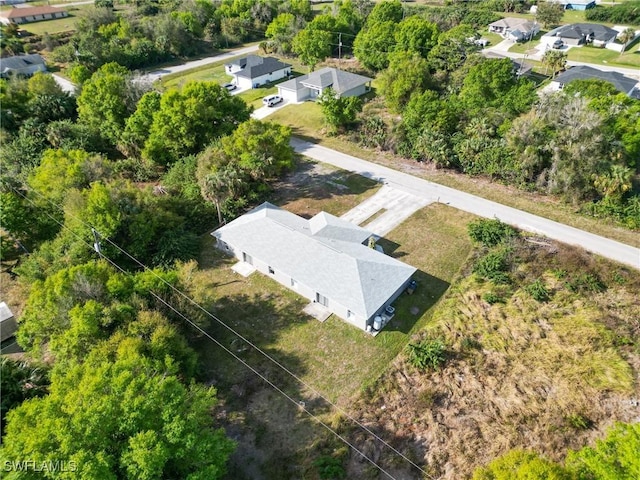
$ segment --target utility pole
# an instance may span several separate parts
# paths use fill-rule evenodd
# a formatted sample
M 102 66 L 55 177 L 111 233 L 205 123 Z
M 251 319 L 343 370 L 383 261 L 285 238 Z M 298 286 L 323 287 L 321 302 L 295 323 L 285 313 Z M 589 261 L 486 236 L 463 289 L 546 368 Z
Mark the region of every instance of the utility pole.
M 338 45 L 339 49 L 339 62 L 341 59 L 341 53 L 342 43 L 341 36 L 342 38 L 342 33 L 339 33 L 339 41 Z

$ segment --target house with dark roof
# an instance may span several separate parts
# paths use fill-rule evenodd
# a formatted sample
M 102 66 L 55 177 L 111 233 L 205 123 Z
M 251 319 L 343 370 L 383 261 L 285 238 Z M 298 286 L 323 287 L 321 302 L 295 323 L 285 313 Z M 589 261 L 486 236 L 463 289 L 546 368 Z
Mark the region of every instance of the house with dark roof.
M 234 83 L 240 88 L 255 88 L 268 83 L 282 79 L 291 75 L 291 65 L 285 63 L 273 57 L 264 57 L 256 55 L 249 55 L 224 65 L 226 73 L 234 77 Z
M 311 301 L 313 305 L 337 316 L 364 331 L 380 330 L 393 311 L 391 304 L 407 287 L 417 269 L 366 245 L 374 234 L 354 224 L 324 212 L 319 213 L 309 220 L 305 219 L 269 203 L 265 203 L 213 232 L 218 248 L 236 257 L 252 271 L 257 270 Z
M 7 24 L 21 24 L 67 17 L 68 15 L 67 11 L 58 7 L 44 6 L 35 7 L 14 8 L 0 12 L 0 23 Z
M 576 46 L 588 44 L 592 44 L 595 46 L 605 46 L 610 43 L 614 42 L 619 32 L 609 27 L 600 24 L 580 23 L 563 25 L 548 32 L 541 37 L 541 42 L 547 45 L 551 45 L 558 39 L 562 40 L 565 44 Z
M 523 41 L 528 40 L 537 34 L 540 30 L 540 26 L 537 22 L 528 20 L 527 19 L 506 17 L 488 25 L 489 32 L 496 33 L 502 36 L 503 38 L 515 41 Z
M 23 55 L 0 58 L 0 78 L 6 78 L 12 75 L 17 75 L 30 76 L 39 71 L 46 72 L 46 65 L 43 57 L 38 54 L 30 54 L 28 55 Z
M 331 87 L 338 97 L 360 96 L 369 91 L 372 79 L 364 76 L 344 71 L 334 68 L 326 67 L 306 75 L 301 76 L 282 83 L 278 85 L 279 94 L 282 98 L 291 102 L 298 102 L 310 99 L 312 100 L 320 96 L 325 89 Z
M 596 6 L 596 0 L 557 0 L 557 4 L 558 3 L 562 4 L 565 10 L 576 10 L 583 11 Z
M 566 85 L 575 80 L 602 80 L 611 83 L 616 89 L 632 98 L 640 99 L 640 82 L 635 79 L 627 77 L 618 72 L 600 70 L 592 67 L 582 65 L 572 67 L 556 76 L 552 82 L 553 90 L 561 90 Z

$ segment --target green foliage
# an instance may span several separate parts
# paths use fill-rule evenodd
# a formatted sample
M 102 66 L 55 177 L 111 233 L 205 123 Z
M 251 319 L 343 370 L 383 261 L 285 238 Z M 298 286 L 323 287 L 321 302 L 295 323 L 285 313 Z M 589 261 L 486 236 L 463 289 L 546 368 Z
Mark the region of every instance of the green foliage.
M 541 2 L 537 5 L 536 20 L 539 22 L 546 28 L 560 24 L 564 14 L 564 7 L 562 4 L 550 2 Z
M 414 52 L 426 59 L 430 50 L 436 45 L 439 33 L 437 25 L 419 16 L 415 15 L 406 18 L 399 23 L 395 32 L 396 50 L 404 52 Z
M 593 422 L 588 418 L 581 414 L 577 413 L 573 413 L 565 417 L 565 421 L 573 428 L 577 430 L 587 430 L 593 427 Z
M 482 244 L 487 247 L 492 247 L 504 242 L 517 235 L 517 231 L 509 225 L 504 223 L 497 219 L 482 219 L 469 223 L 468 232 L 470 237 L 474 242 Z
M 292 49 L 299 57 L 303 64 L 308 65 L 312 71 L 317 64 L 326 58 L 331 55 L 332 47 L 332 34 L 328 32 L 307 27 L 297 33 L 292 42 Z
M 356 121 L 357 115 L 362 109 L 362 100 L 358 97 L 339 97 L 330 87 L 323 90 L 322 95 L 317 99 L 320 103 L 322 111 L 325 121 L 330 129 L 331 133 L 335 133 L 341 128 L 345 128 L 352 124 Z
M 388 55 L 396 48 L 394 35 L 397 25 L 396 23 L 389 21 L 371 24 L 367 20 L 367 26 L 360 31 L 354 42 L 354 55 L 365 67 L 375 71 L 383 70 L 388 66 L 389 62 Z
M 127 156 L 139 156 L 146 140 L 149 136 L 151 128 L 153 124 L 153 115 L 160 109 L 161 99 L 161 94 L 155 91 L 151 91 L 144 94 L 140 99 L 136 106 L 136 110 L 126 121 L 125 127 L 118 144 L 118 149 Z
M 510 278 L 506 272 L 510 269 L 509 256 L 509 250 L 506 248 L 501 248 L 491 251 L 477 260 L 473 266 L 473 273 L 484 279 L 492 281 L 497 284 L 506 284 L 510 283 Z
M 473 476 L 473 480 L 532 480 L 536 479 L 557 480 L 570 480 L 572 476 L 560 466 L 539 456 L 535 453 L 521 450 L 513 450 L 494 460 L 485 467 L 481 467 L 475 470 Z
M 46 397 L 29 400 L 10 412 L 2 455 L 8 461 L 36 458 L 46 461 L 62 458 L 77 465 L 77 472 L 54 472 L 55 478 L 74 478 L 83 477 L 107 479 L 128 477 L 143 478 L 171 477 L 176 478 L 221 478 L 225 471 L 225 462 L 235 446 L 224 435 L 224 431 L 212 429 L 210 410 L 216 404 L 215 389 L 194 385 L 185 386 L 180 382 L 167 357 L 166 366 L 143 355 L 123 342 L 110 354 L 112 361 L 95 351 L 83 363 L 73 365 L 52 375 L 51 393 Z M 46 479 L 54 477 L 45 473 Z
M 389 55 L 389 65 L 387 69 L 380 74 L 380 91 L 385 98 L 385 102 L 389 109 L 395 112 L 400 112 L 413 95 L 421 94 L 430 87 L 432 83 L 428 68 L 428 62 L 417 53 L 412 53 L 404 51 L 398 51 Z
M 438 44 L 428 53 L 428 59 L 433 69 L 451 72 L 463 65 L 470 54 L 480 50 L 480 47 L 473 43 L 473 39 L 476 38 L 476 30 L 471 25 L 465 24 L 461 24 L 453 28 L 440 34 L 438 38 Z
M 554 78 L 558 71 L 562 70 L 565 68 L 568 56 L 567 52 L 564 52 L 560 50 L 552 49 L 548 49 L 544 54 L 542 58 L 542 63 L 547 67 L 551 69 L 552 74 L 552 78 Z M 549 3 L 549 5 L 555 5 L 550 3 Z
M 407 346 L 407 358 L 410 364 L 419 369 L 424 371 L 429 369 L 438 370 L 446 360 L 446 348 L 444 342 L 438 339 L 426 339 L 416 343 L 409 343 Z
M 320 457 L 313 462 L 313 466 L 317 468 L 320 478 L 324 480 L 337 480 L 346 478 L 346 473 L 341 460 L 332 456 L 325 455 L 325 456 Z
M 575 472 L 579 478 L 606 480 L 631 480 L 640 477 L 640 457 L 638 453 L 640 449 L 640 424 L 636 423 L 630 424 L 617 423 L 613 428 L 609 430 L 605 438 L 597 441 L 595 447 L 586 447 L 576 452 L 570 452 L 566 461 L 567 468 Z
M 91 78 L 84 83 L 82 91 L 77 100 L 78 104 L 79 121 L 83 122 L 92 129 L 99 132 L 114 144 L 117 142 L 123 130 L 126 119 L 132 113 L 124 100 L 127 96 L 129 71 L 125 68 L 115 63 L 110 63 L 105 65 L 93 74 Z
M 230 95 L 228 91 L 214 82 L 190 82 L 181 89 L 169 89 L 162 96 L 159 109 L 153 114 L 153 120 L 142 154 L 146 158 L 158 164 L 169 165 L 184 156 L 197 153 L 214 140 L 230 133 L 235 129 L 237 124 L 249 120 L 249 110 L 241 98 Z
M 298 22 L 295 15 L 291 13 L 281 13 L 270 23 L 265 33 L 265 36 L 270 39 L 269 44 L 270 48 L 280 54 L 286 54 L 292 51 L 292 41 L 299 29 Z
M 606 7 L 600 6 L 590 9 L 585 12 L 586 19 L 589 21 L 600 22 L 608 22 L 616 24 L 625 24 L 636 25 L 640 24 L 640 2 L 636 1 L 630 1 L 621 3 Z
M 546 302 L 549 298 L 549 292 L 543 280 L 538 279 L 525 287 L 525 291 L 530 295 L 536 300 L 540 302 Z
M 503 301 L 502 297 L 499 295 L 493 292 L 488 292 L 482 295 L 483 300 L 492 305 L 498 303 L 502 303 Z
M 7 413 L 27 399 L 38 397 L 46 394 L 49 382 L 46 370 L 25 361 L 15 361 L 4 355 L 0 361 L 0 390 L 2 393 L 0 400 L 0 420 L 1 424 L 0 431 L 3 436 L 5 432 L 5 421 Z

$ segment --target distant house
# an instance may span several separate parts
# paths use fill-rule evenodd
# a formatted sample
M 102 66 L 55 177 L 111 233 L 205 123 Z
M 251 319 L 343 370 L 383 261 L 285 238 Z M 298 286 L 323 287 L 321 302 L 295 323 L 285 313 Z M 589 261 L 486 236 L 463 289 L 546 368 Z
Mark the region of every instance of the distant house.
M 587 66 L 574 66 L 563 72 L 555 77 L 551 84 L 553 90 L 561 90 L 566 85 L 575 80 L 590 80 L 594 79 L 606 81 L 612 84 L 616 89 L 632 98 L 640 99 L 640 81 L 627 77 L 618 72 L 600 70 Z
M 548 32 L 542 36 L 541 42 L 545 44 L 550 45 L 559 38 L 566 44 L 575 46 L 589 44 L 596 46 L 603 46 L 614 41 L 619 33 L 613 29 L 599 24 L 579 23 L 561 26 Z
M 554 0 L 555 3 L 561 3 L 566 10 L 578 10 L 583 11 L 596 6 L 596 0 Z
M 537 22 L 528 20 L 527 19 L 507 17 L 492 23 L 488 25 L 489 32 L 496 33 L 502 36 L 503 38 L 515 41 L 523 41 L 531 39 L 534 36 L 540 31 L 540 26 Z
M 369 91 L 372 79 L 364 76 L 332 68 L 327 67 L 282 83 L 278 85 L 279 94 L 282 98 L 291 102 L 298 102 L 309 99 L 314 99 L 321 95 L 324 90 L 331 87 L 336 94 L 340 97 L 359 96 Z
M 0 341 L 2 342 L 9 338 L 13 337 L 17 329 L 17 325 L 14 316 L 12 312 L 5 302 L 0 302 Z
M 416 269 L 365 245 L 373 233 L 323 211 L 308 220 L 266 202 L 260 206 L 213 232 L 218 248 L 230 254 L 325 309 L 364 331 L 370 331 L 378 319 L 388 312 L 387 307 L 404 291 Z
M 67 11 L 61 8 L 46 6 L 42 6 L 38 7 L 14 8 L 1 12 L 0 13 L 0 22 L 7 25 L 12 23 L 17 24 L 21 24 L 67 17 L 68 15 Z
M 234 83 L 240 88 L 254 88 L 270 82 L 276 81 L 291 75 L 291 65 L 284 63 L 273 57 L 263 57 L 256 55 L 247 55 L 249 56 L 225 64 L 225 72 L 234 77 Z
M 27 55 L 23 55 L 0 58 L 0 78 L 6 78 L 12 75 L 20 75 L 29 76 L 39 71 L 46 72 L 46 65 L 44 59 L 38 54 L 31 54 Z

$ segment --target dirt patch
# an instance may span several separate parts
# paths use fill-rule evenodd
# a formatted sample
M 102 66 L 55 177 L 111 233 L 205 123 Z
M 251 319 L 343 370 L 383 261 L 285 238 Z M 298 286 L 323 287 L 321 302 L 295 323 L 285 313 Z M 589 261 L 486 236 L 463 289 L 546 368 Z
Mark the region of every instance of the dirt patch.
M 322 210 L 338 216 L 352 208 L 374 193 L 380 187 L 378 183 L 347 171 L 337 169 L 329 165 L 308 160 L 303 158 L 299 161 L 296 170 L 274 185 L 274 193 L 270 200 L 271 202 L 305 218 L 311 218 Z

